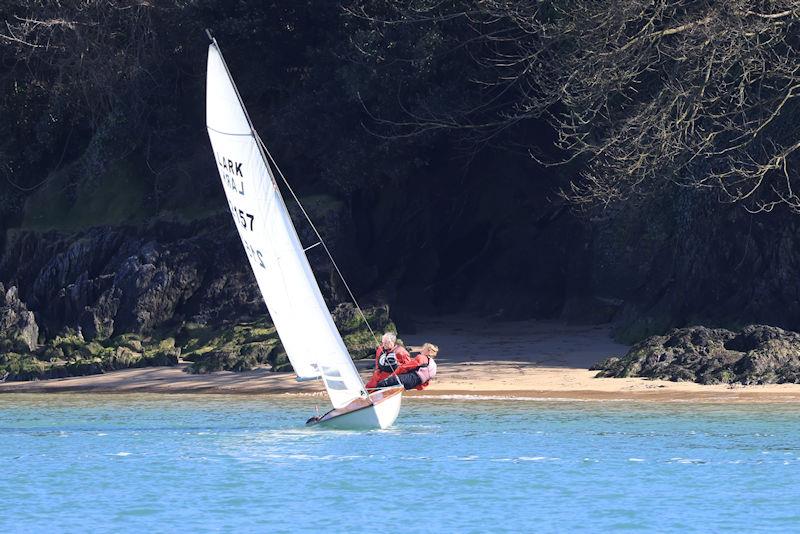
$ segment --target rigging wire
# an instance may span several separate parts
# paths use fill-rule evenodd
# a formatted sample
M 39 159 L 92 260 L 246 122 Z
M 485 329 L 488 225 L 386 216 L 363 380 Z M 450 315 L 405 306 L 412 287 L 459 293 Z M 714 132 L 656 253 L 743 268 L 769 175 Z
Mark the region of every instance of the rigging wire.
M 282 171 L 254 128 L 253 133 L 258 143 L 264 152 L 268 157 L 272 165 L 276 169 L 282 180 L 308 222 L 339 276 L 356 308 L 361 316 L 377 345 L 378 339 L 365 315 L 332 255 L 330 251 L 316 227 L 297 196 L 285 177 Z

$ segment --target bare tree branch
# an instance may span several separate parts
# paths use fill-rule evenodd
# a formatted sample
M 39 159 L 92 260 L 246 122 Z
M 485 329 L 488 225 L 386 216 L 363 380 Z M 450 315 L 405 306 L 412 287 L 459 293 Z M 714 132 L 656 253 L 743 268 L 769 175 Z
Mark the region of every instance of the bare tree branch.
M 457 129 L 465 127 L 490 137 L 505 127 L 499 123 L 516 124 L 532 119 L 546 118 L 557 132 L 556 146 L 566 156 L 552 163 L 584 161 L 581 173 L 563 194 L 579 206 L 601 206 L 657 193 L 667 186 L 716 191 L 723 202 L 739 202 L 752 211 L 765 211 L 781 205 L 799 213 L 800 121 L 800 16 L 800 0 L 670 0 L 551 0 L 532 3 L 524 0 L 484 0 L 480 2 L 449 2 L 417 1 L 413 12 L 391 2 L 405 24 L 431 24 L 437 17 L 462 13 L 482 40 L 470 49 L 484 73 L 479 86 L 486 99 L 505 104 L 503 108 L 479 108 L 462 116 L 450 112 L 446 120 L 413 113 L 400 126 L 406 135 L 425 130 L 430 124 Z M 414 20 L 414 14 L 423 14 L 425 20 Z

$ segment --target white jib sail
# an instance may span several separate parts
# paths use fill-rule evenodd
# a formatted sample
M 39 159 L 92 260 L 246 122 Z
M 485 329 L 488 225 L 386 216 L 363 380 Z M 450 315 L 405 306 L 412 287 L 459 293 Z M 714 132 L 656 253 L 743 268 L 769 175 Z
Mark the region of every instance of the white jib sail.
M 322 377 L 334 407 L 339 408 L 365 393 L 363 383 L 326 306 L 303 249 L 270 169 L 260 149 L 249 120 L 220 52 L 215 43 L 209 46 L 207 73 L 207 128 L 228 203 L 257 282 L 283 345 L 298 377 L 302 379 Z

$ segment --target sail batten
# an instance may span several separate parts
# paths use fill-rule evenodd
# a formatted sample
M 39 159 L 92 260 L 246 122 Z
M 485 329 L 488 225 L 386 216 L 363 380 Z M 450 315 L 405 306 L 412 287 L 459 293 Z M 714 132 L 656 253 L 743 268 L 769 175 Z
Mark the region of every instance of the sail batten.
M 232 216 L 260 290 L 288 357 L 300 381 L 322 378 L 334 407 L 339 409 L 364 393 L 363 384 L 328 310 L 284 202 L 237 91 L 215 42 L 209 46 L 207 81 L 207 126 L 219 173 Z

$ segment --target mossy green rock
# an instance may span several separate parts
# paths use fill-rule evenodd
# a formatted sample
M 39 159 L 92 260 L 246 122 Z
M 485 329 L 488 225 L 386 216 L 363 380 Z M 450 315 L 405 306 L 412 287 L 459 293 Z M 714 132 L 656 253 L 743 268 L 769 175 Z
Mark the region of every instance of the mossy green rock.
M 340 333 L 343 335 L 363 330 L 369 331 L 364 320 L 365 317 L 377 335 L 379 335 L 388 328 L 393 326 L 390 319 L 388 305 L 362 308 L 363 316 L 353 304 L 349 303 L 341 303 L 332 310 L 332 316 L 335 324 Z
M 177 332 L 164 329 L 149 336 L 133 333 L 126 333 L 102 340 L 96 337 L 87 341 L 79 330 L 66 329 L 32 353 L 27 352 L 25 344 L 16 339 L 0 338 L 0 348 L 5 347 L 6 357 L 0 361 L 0 376 L 8 373 L 7 380 L 31 380 L 92 374 L 137 367 L 177 365 L 181 359 L 192 362 L 186 371 L 192 373 L 207 373 L 225 370 L 239 372 L 265 367 L 276 372 L 292 372 L 292 367 L 274 327 L 265 317 L 258 320 L 217 327 L 196 323 L 185 323 Z M 357 309 L 350 304 L 338 306 L 332 314 L 353 359 L 372 358 L 376 341 Z M 379 336 L 384 330 L 394 330 L 386 305 L 364 309 L 364 313 Z
M 14 337 L 12 338 L 0 338 L 0 353 L 29 353 L 29 349 L 27 344 L 19 338 Z
M 173 346 L 171 347 L 162 345 L 155 349 L 146 351 L 143 361 L 148 366 L 176 366 L 179 362 L 181 354 L 181 349 Z
M 369 358 L 373 357 L 376 346 L 382 333 L 386 331 L 397 331 L 390 318 L 388 305 L 363 308 L 364 317 L 353 304 L 339 304 L 333 311 L 332 315 L 337 328 L 341 334 L 348 350 L 354 360 Z M 366 318 L 373 330 L 371 332 L 364 320 Z
M 124 334 L 126 335 L 119 336 L 113 340 L 112 344 L 117 346 L 124 347 L 128 348 L 136 352 L 141 352 L 144 350 L 143 347 L 142 338 L 135 334 Z
M 227 371 L 242 372 L 269 365 L 274 369 L 275 355 L 280 342 L 274 340 L 252 342 L 239 346 L 233 343 L 229 343 L 200 355 L 195 354 L 191 365 L 187 369 L 187 373 L 200 374 L 221 371 Z
M 108 349 L 113 351 L 113 355 L 108 358 L 105 367 L 109 370 L 118 370 L 133 367 L 137 367 L 142 362 L 143 356 L 142 352 L 137 352 L 125 346 L 121 346 L 114 349 Z
M 241 370 L 242 366 L 239 363 L 240 361 L 238 349 L 225 349 L 213 350 L 206 353 L 200 358 L 196 359 L 190 366 L 186 368 L 186 372 L 193 374 L 204 374 L 237 368 Z
M 52 362 L 63 361 L 65 357 L 63 350 L 61 348 L 55 347 L 48 345 L 43 348 L 40 354 L 39 359 L 46 361 Z
M 9 352 L 0 355 L 0 376 L 7 374 L 6 379 L 10 381 L 19 380 L 23 381 L 28 380 L 36 380 L 42 375 L 47 366 L 29 355 Z
M 293 369 L 286 353 L 281 347 L 280 350 L 276 350 L 274 351 L 270 361 L 272 367 L 272 371 L 277 372 L 292 372 Z
M 92 355 L 87 348 L 84 338 L 70 329 L 68 329 L 55 337 L 48 345 L 59 350 L 63 353 L 65 359 L 75 361 Z
M 103 374 L 105 370 L 102 360 L 97 359 L 92 360 L 79 360 L 66 364 L 66 369 L 69 376 L 81 376 L 99 374 Z
M 369 331 L 357 331 L 343 336 L 343 339 L 348 350 L 353 359 L 357 360 L 374 357 L 376 345 L 375 339 Z

